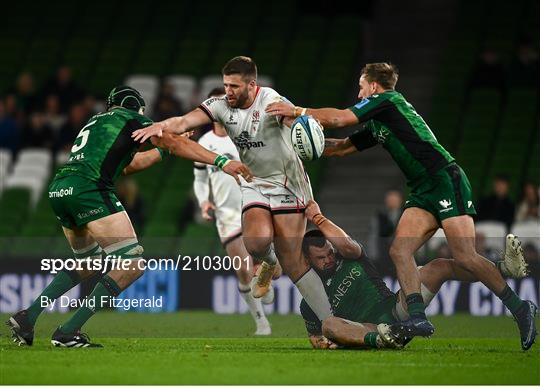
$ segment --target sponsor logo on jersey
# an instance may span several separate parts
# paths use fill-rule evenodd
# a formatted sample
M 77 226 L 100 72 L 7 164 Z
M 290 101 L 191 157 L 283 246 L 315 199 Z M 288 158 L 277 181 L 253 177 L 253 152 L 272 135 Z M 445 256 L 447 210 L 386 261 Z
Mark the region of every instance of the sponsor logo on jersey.
M 207 106 L 209 106 L 213 103 L 222 98 L 217 97 L 213 97 L 208 99 L 203 103 Z
M 84 160 L 85 158 L 84 152 L 81 152 L 81 153 L 71 156 L 68 160 L 68 162 L 79 161 Z
M 285 195 L 285 198 L 281 199 L 280 203 L 283 204 L 296 204 L 296 200 L 289 195 Z
M 332 298 L 332 302 L 331 303 L 334 310 L 339 306 L 341 301 L 347 293 L 350 288 L 356 279 L 361 276 L 361 272 L 357 267 L 353 267 L 350 271 L 336 288 Z
M 86 212 L 78 213 L 77 216 L 79 219 L 83 219 L 88 217 L 91 216 L 99 214 L 104 212 L 104 208 L 102 207 L 98 207 L 100 208 L 93 209 Z
M 439 202 L 439 203 L 443 209 L 439 211 L 442 213 L 447 212 L 453 209 L 452 203 L 451 200 L 444 199 L 440 201 Z
M 233 138 L 233 141 L 238 148 L 248 150 L 252 148 L 257 148 L 264 147 L 265 145 L 263 141 L 253 141 L 253 140 L 247 131 L 242 131 L 241 134 Z
M 256 131 L 260 122 L 260 112 L 257 110 L 255 110 L 252 115 L 251 127 L 251 131 L 253 132 Z
M 375 130 L 375 136 L 378 143 L 383 144 L 384 144 L 387 138 L 387 137 L 390 133 L 391 132 L 387 129 L 383 127 L 382 128 Z
M 238 122 L 234 115 L 234 110 L 232 111 L 230 111 L 228 119 L 225 123 L 227 125 L 237 125 L 238 123 Z
M 49 191 L 49 198 L 60 198 L 66 196 L 71 196 L 73 193 L 73 187 L 69 187 L 69 188 L 62 189 L 54 191 Z
M 360 109 L 361 108 L 370 102 L 370 100 L 366 98 L 365 98 L 360 101 L 360 102 L 353 106 L 358 109 Z

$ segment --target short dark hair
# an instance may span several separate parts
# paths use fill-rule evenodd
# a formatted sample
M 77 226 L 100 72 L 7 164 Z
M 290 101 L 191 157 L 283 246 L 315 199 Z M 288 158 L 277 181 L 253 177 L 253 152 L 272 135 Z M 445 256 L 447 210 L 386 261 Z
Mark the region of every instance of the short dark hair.
M 309 249 L 311 246 L 320 247 L 318 248 L 324 247 L 327 241 L 323 233 L 319 229 L 315 229 L 309 231 L 305 233 L 302 243 L 302 251 L 305 257 L 309 257 Z
M 390 63 L 383 62 L 381 63 L 371 63 L 367 64 L 362 68 L 361 75 L 364 75 L 368 82 L 376 82 L 380 84 L 383 89 L 388 90 L 394 90 L 399 76 L 399 72 L 397 68 L 394 64 Z
M 216 96 L 221 96 L 225 94 L 225 92 L 224 87 L 215 87 L 208 93 L 207 98 L 213 97 Z
M 257 67 L 254 61 L 250 57 L 244 56 L 238 56 L 233 58 L 226 63 L 222 69 L 222 75 L 227 75 L 240 74 L 244 79 L 248 78 L 249 81 L 257 79 Z

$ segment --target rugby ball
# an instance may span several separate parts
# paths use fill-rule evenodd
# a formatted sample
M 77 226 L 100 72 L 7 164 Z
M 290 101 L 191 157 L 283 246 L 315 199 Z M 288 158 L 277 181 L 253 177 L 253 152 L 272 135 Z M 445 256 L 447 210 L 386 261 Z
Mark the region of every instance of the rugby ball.
M 293 148 L 302 161 L 312 161 L 320 158 L 324 150 L 325 139 L 322 126 L 311 116 L 303 115 L 295 119 L 291 127 L 291 139 Z

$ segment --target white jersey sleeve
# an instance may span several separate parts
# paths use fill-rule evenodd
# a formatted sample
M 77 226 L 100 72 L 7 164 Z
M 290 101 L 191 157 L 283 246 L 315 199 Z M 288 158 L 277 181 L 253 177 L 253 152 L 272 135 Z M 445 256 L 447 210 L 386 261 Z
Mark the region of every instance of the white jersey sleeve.
M 224 115 L 229 109 L 227 101 L 225 96 L 221 97 L 211 97 L 202 102 L 198 107 L 214 122 L 223 122 L 220 118 L 224 116 Z

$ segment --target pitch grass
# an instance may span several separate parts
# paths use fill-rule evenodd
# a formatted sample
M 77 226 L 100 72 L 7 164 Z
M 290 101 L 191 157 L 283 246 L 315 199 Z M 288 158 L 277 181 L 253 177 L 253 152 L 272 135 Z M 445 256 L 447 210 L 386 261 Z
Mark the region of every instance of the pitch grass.
M 465 315 L 431 318 L 438 329 L 433 339 L 416 339 L 403 351 L 347 350 L 324 351 L 312 349 L 306 339 L 300 316 L 270 316 L 274 333 L 270 338 L 252 337 L 253 325 L 248 315 L 216 315 L 210 312 L 185 312 L 170 314 L 125 314 L 104 312 L 94 316 L 85 329 L 95 341 L 106 346 L 102 349 L 59 349 L 51 347 L 49 339 L 56 326 L 66 319 L 66 315 L 46 314 L 39 318 L 34 347 L 17 347 L 10 342 L 7 327 L 0 328 L 0 384 L 7 384 L 470 384 L 540 384 L 540 345 L 536 345 L 529 352 L 521 352 L 516 327 L 512 319 L 505 317 L 477 318 Z M 0 318 L 5 321 L 8 316 L 3 314 Z

